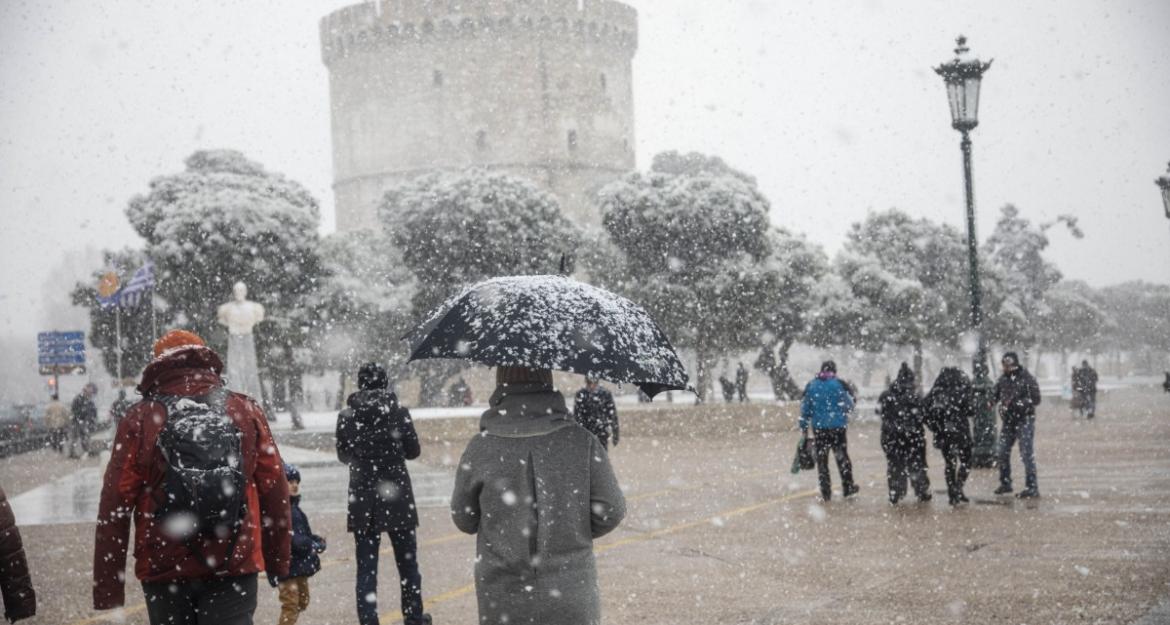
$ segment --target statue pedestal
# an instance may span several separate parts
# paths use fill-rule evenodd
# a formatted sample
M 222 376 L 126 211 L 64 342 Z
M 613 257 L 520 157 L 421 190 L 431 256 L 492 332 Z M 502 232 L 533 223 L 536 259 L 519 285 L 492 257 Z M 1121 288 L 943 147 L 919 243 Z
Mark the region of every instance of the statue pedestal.
M 230 390 L 246 395 L 263 404 L 263 391 L 259 377 L 254 338 L 253 334 L 229 334 L 228 341 L 227 361 L 225 370 L 226 384 Z

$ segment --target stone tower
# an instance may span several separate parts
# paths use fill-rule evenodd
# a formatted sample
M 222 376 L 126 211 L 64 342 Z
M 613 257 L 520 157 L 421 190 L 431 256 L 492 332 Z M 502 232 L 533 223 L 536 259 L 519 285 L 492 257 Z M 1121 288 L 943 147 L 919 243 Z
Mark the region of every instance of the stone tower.
M 323 60 L 330 73 L 335 198 L 339 231 L 376 226 L 376 207 L 386 187 L 424 172 L 480 166 L 522 176 L 543 185 L 557 196 L 566 214 L 583 226 L 600 224 L 592 197 L 601 186 L 634 169 L 634 124 L 631 62 L 637 46 L 637 11 L 615 0 L 384 0 L 348 6 L 325 16 L 320 24 Z

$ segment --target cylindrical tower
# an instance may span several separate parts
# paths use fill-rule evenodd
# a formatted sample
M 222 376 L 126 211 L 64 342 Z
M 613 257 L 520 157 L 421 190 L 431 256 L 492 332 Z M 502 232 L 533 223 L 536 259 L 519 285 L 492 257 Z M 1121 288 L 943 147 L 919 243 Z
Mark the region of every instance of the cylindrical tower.
M 530 178 L 556 194 L 568 216 L 584 226 L 600 224 L 592 196 L 601 186 L 634 169 L 634 137 L 632 60 L 637 44 L 637 14 L 633 8 L 613 0 L 384 0 L 345 7 L 321 19 L 322 57 L 330 73 L 335 197 L 339 230 L 376 226 L 376 206 L 387 187 L 423 172 L 481 166 Z

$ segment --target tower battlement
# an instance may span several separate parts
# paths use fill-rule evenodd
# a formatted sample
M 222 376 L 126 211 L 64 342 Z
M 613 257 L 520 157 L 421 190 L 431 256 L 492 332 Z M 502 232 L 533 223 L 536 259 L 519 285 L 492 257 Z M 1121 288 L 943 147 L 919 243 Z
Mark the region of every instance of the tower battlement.
M 471 37 L 560 37 L 579 40 L 587 40 L 625 50 L 632 56 L 637 46 L 637 12 L 633 7 L 610 0 L 387 0 L 379 8 L 372 2 L 342 8 L 322 18 L 320 25 L 322 57 L 326 65 L 340 56 L 354 53 L 375 51 L 381 47 L 433 41 L 447 41 Z

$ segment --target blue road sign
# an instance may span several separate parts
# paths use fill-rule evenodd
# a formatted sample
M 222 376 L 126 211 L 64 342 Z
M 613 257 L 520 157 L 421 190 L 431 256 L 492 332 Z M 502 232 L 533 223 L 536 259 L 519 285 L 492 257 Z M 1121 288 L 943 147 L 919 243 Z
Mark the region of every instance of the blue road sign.
M 47 370 L 51 372 L 64 372 L 75 370 L 80 367 L 83 371 L 86 360 L 85 334 L 81 331 L 74 331 L 62 332 L 55 331 L 38 333 L 37 339 L 38 345 L 38 363 L 43 374 Z

